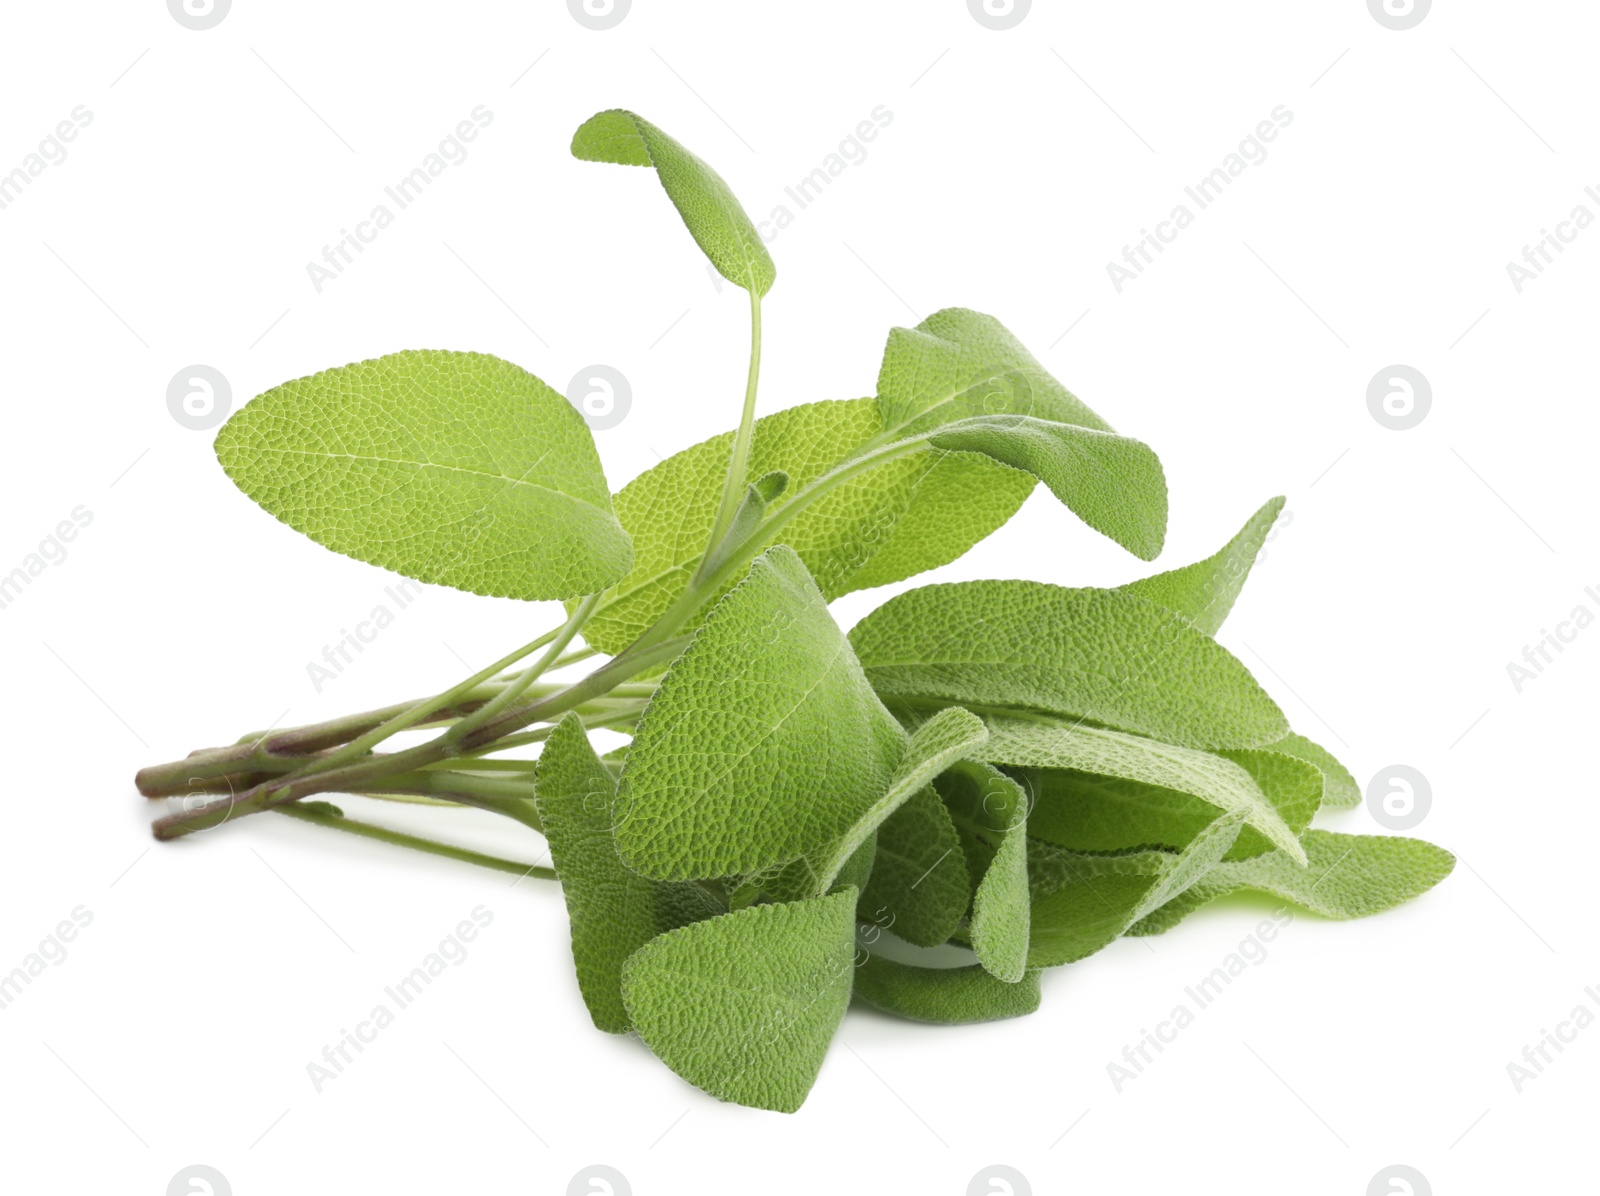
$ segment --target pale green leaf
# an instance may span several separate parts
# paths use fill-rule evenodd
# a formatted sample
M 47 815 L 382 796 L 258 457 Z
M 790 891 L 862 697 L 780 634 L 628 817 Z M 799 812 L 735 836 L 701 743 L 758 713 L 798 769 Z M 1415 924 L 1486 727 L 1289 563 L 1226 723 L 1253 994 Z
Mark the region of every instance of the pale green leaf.
M 327 371 L 270 389 L 239 410 L 216 436 L 215 452 L 230 478 L 265 510 L 328 548 L 410 577 L 482 594 L 531 600 L 574 597 L 603 590 L 628 572 L 633 562 L 629 537 L 616 519 L 589 429 L 568 400 L 519 367 L 489 355 L 411 350 Z
M 1298 836 L 1244 766 L 1218 755 L 1112 730 L 1048 720 L 993 717 L 989 720 L 991 735 L 981 754 L 991 762 L 1014 767 L 1061 769 L 1127 780 L 1196 797 L 1225 812 L 1238 812 L 1274 846 L 1299 859 Z M 1161 810 L 1171 814 L 1170 805 Z
M 949 707 L 916 728 L 906 743 L 904 751 L 884 793 L 861 817 L 852 828 L 825 853 L 820 856 L 817 870 L 824 892 L 833 883 L 841 868 L 896 810 L 950 766 L 981 748 L 988 736 L 988 730 L 980 718 L 958 707 Z
M 956 826 L 963 832 L 970 871 L 980 878 L 974 896 L 968 938 L 981 966 L 1007 984 L 1022 980 L 1029 953 L 1029 887 L 1026 826 L 1028 799 L 1016 782 L 988 765 L 964 760 L 946 773 L 942 790 Z
M 1255 513 L 1234 538 L 1214 555 L 1196 563 L 1134 582 L 1119 588 L 1122 592 L 1137 595 L 1182 614 L 1207 634 L 1215 635 L 1233 606 L 1286 500 L 1278 497 L 1268 501 Z
M 962 844 L 948 810 L 932 786 L 925 786 L 895 811 L 878 830 L 875 862 L 860 901 L 860 919 L 890 930 L 910 943 L 928 948 L 946 942 L 954 933 L 972 901 L 972 888 Z
M 637 727 L 622 776 L 616 837 L 620 853 L 635 870 L 660 879 L 708 878 L 751 873 L 817 854 L 843 836 L 884 793 L 902 753 L 905 735 L 872 693 L 846 640 L 828 613 L 823 599 L 794 551 L 779 545 L 756 560 L 748 576 L 722 600 L 666 675 Z
M 1266 750 L 1306 761 L 1318 769 L 1323 779 L 1322 808 L 1352 808 L 1361 804 L 1362 791 L 1352 775 L 1333 755 L 1316 743 L 1298 734 L 1293 734 L 1267 745 Z
M 624 965 L 622 984 L 627 1009 L 642 1040 L 676 1073 L 719 1099 L 790 1113 L 800 1107 L 816 1078 L 828 1045 L 850 1001 L 853 965 L 856 891 L 848 888 L 832 895 L 788 903 L 757 905 L 669 932 L 640 948 Z
M 1403 837 L 1348 835 L 1309 829 L 1301 839 L 1310 865 L 1302 868 L 1278 852 L 1247 860 L 1221 863 L 1190 889 L 1154 910 L 1129 930 L 1134 934 L 1158 934 L 1172 927 L 1197 908 L 1217 898 L 1241 890 L 1261 891 L 1328 918 L 1342 920 L 1368 916 L 1388 910 L 1425 892 L 1451 873 L 1455 862 L 1453 854 L 1425 841 Z
M 1070 853 L 1035 839 L 1029 842 L 1029 875 L 1032 900 L 1028 966 L 1049 967 L 1074 962 L 1102 949 L 1151 912 L 1202 881 L 1234 843 L 1243 820 L 1240 813 L 1221 815 L 1179 853 L 1155 851 L 1106 856 Z
M 1026 972 L 1018 983 L 1000 981 L 979 965 L 949 968 L 922 968 L 872 955 L 856 969 L 854 998 L 872 1007 L 914 1021 L 938 1024 L 969 1024 L 1027 1015 L 1037 1010 L 1041 996 L 1040 973 L 1036 970 Z
M 1050 768 L 1022 769 L 1021 778 L 1032 798 L 1029 822 L 1029 835 L 1076 852 L 1115 852 L 1141 847 L 1183 848 L 1216 819 L 1218 804 L 1185 791 L 1137 780 Z M 1243 767 L 1276 811 L 1291 835 L 1298 836 L 1318 810 L 1323 780 L 1313 767 L 1269 751 L 1249 750 L 1217 753 Z M 1240 859 L 1273 849 L 1263 834 L 1247 826 L 1229 854 Z M 1223 792 L 1236 801 L 1237 776 L 1230 771 Z M 1207 782 L 1191 782 L 1194 788 Z
M 880 368 L 877 396 L 891 440 L 974 416 L 1024 415 L 1111 432 L 1109 425 L 1055 380 L 996 318 L 967 309 L 953 308 L 935 312 L 914 329 L 892 328 Z
M 840 485 L 782 527 L 775 540 L 795 548 L 829 601 L 854 590 L 890 583 L 954 560 L 1007 521 L 1034 488 L 1034 477 L 975 454 L 927 450 L 889 461 Z M 587 642 L 605 652 L 619 652 L 663 614 L 690 581 L 709 538 L 731 452 L 732 432 L 680 451 L 632 481 L 615 496 L 617 516 L 634 539 L 635 568 L 605 596 L 584 631 Z M 883 435 L 884 426 L 873 399 L 811 403 L 756 420 L 749 470 L 754 477 L 780 470 L 790 478 L 786 492 L 766 500 L 776 512 L 799 491 Z
M 1145 560 L 1152 560 L 1161 550 L 1167 518 L 1167 494 L 1162 467 L 1155 453 L 1141 442 L 1106 431 L 1022 415 L 1000 415 L 961 420 L 942 429 L 930 442 L 937 448 L 979 452 L 1042 479 L 1059 500 L 1093 528 Z
M 757 230 L 724 180 L 708 165 L 654 125 L 631 112 L 616 109 L 599 112 L 576 130 L 570 150 L 581 160 L 654 167 L 663 186 L 698 245 L 725 279 L 759 296 L 771 289 L 776 269 Z
M 612 806 L 616 787 L 610 773 L 594 753 L 577 714 L 568 714 L 552 733 L 539 757 L 537 771 L 537 806 L 569 914 L 572 947 L 581 994 L 598 1029 L 619 1034 L 631 1028 L 620 990 L 622 965 L 633 952 L 660 933 L 719 912 L 709 896 L 690 885 L 652 881 L 628 869 L 618 855 L 612 836 Z
M 957 703 L 973 708 L 1032 710 L 1082 719 L 1192 747 L 1256 747 L 1281 738 L 1288 730 L 1283 714 L 1237 659 L 1185 620 L 1146 600 L 1108 590 L 1064 588 L 1028 581 L 983 581 L 924 586 L 891 599 L 856 625 L 849 637 L 876 691 L 891 706 L 924 709 Z

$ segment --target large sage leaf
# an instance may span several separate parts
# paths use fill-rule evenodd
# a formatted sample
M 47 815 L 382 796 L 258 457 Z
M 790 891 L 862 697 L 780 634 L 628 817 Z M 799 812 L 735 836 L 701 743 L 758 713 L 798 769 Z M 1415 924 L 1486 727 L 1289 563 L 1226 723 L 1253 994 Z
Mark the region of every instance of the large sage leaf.
M 758 872 L 805 857 L 819 857 L 848 832 L 885 792 L 902 753 L 905 735 L 872 692 L 846 640 L 828 613 L 823 598 L 793 550 L 778 545 L 756 560 L 748 576 L 721 601 L 665 677 L 640 722 L 622 773 L 616 839 L 629 866 L 658 879 L 710 878 Z
M 1237 659 L 1186 620 L 1146 600 L 1104 589 L 1070 589 L 1027 581 L 980 581 L 926 586 L 897 596 L 867 616 L 851 631 L 850 640 L 875 689 L 889 705 L 923 709 L 949 705 L 1038 711 L 1097 723 L 1197 748 L 1247 748 L 1282 738 L 1289 731 L 1282 712 Z
M 581 994 L 598 1029 L 619 1034 L 631 1028 L 620 990 L 623 964 L 634 951 L 663 932 L 720 912 L 709 896 L 692 885 L 651 880 L 627 868 L 618 855 L 612 835 L 612 808 L 616 786 L 612 775 L 594 753 L 578 715 L 569 713 L 549 737 L 539 758 L 537 772 L 537 806 L 569 914 L 572 948 Z
M 757 905 L 672 931 L 641 947 L 624 965 L 623 990 L 627 1009 L 641 1038 L 659 1058 L 685 1079 L 720 1099 L 783 1112 L 798 1110 L 812 1086 L 831 1039 L 849 1003 L 852 983 L 856 890 L 847 888 L 829 896 L 785 903 Z
M 989 719 L 990 737 L 980 753 L 991 762 L 1022 768 L 1068 769 L 1097 776 L 1122 779 L 1195 797 L 1224 812 L 1237 812 L 1271 844 L 1294 858 L 1303 860 L 1297 834 L 1246 767 L 1222 756 L 1111 730 L 1044 719 L 994 718 Z
M 888 461 L 840 485 L 787 523 L 775 538 L 797 552 L 829 601 L 846 593 L 893 582 L 954 560 L 1006 522 L 1036 486 L 1034 477 L 976 454 L 928 450 Z M 586 641 L 604 651 L 617 653 L 662 615 L 691 579 L 708 542 L 732 446 L 731 432 L 680 451 L 633 480 L 614 497 L 617 516 L 634 539 L 635 567 L 607 594 L 584 629 Z M 884 424 L 873 399 L 807 403 L 761 418 L 755 423 L 749 471 L 755 478 L 779 470 L 790 478 L 786 491 L 767 505 L 779 511 L 796 493 L 884 434 Z
M 584 160 L 654 167 L 663 186 L 698 245 L 723 277 L 757 296 L 764 295 L 775 280 L 775 267 L 758 233 L 725 181 L 709 166 L 653 124 L 630 112 L 616 108 L 595 114 L 576 131 L 570 149 L 575 157 Z
M 1309 829 L 1301 839 L 1309 862 L 1304 868 L 1277 852 L 1247 860 L 1221 863 L 1192 887 L 1152 911 L 1130 928 L 1130 934 L 1156 934 L 1171 928 L 1197 908 L 1217 898 L 1243 889 L 1274 895 L 1321 916 L 1341 920 L 1368 916 L 1387 910 L 1421 895 L 1451 873 L 1455 862 L 1453 854 L 1425 841 L 1403 837 L 1349 835 Z
M 604 590 L 632 567 L 630 539 L 616 519 L 589 429 L 571 404 L 537 378 L 509 362 L 475 352 L 407 351 L 327 371 L 270 389 L 239 410 L 216 436 L 216 454 L 231 479 L 268 512 L 330 549 L 410 577 L 482 594 L 531 600 L 574 597 Z

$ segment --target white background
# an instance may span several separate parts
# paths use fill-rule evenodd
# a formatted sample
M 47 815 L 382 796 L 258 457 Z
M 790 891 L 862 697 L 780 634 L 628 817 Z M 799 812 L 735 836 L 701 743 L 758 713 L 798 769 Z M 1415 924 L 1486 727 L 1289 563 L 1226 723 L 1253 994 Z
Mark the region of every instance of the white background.
M 782 5 L 641 0 L 614 30 L 587 30 L 559 3 L 396 4 L 242 0 L 209 32 L 184 29 L 159 1 L 7 5 L 0 45 L 0 170 L 11 170 L 78 104 L 94 119 L 0 216 L 0 320 L 6 352 L 0 572 L 9 571 L 80 504 L 94 521 L 1 616 L 8 813 L 0 840 L 0 972 L 17 965 L 77 905 L 94 921 L 0 1018 L 5 1189 L 160 1194 L 185 1164 L 218 1167 L 236 1193 L 561 1191 L 584 1164 L 619 1167 L 639 1195 L 735 1190 L 960 1193 L 991 1162 L 1019 1168 L 1036 1192 L 1362 1193 L 1386 1164 L 1415 1166 L 1438 1193 L 1572 1190 L 1590 1184 L 1600 1029 L 1587 1031 L 1518 1095 L 1505 1067 L 1600 985 L 1592 919 L 1593 735 L 1600 630 L 1588 629 L 1519 694 L 1505 667 L 1597 588 L 1593 323 L 1600 231 L 1586 231 L 1519 295 L 1505 267 L 1600 184 L 1591 116 L 1597 15 L 1588 3 L 1442 2 L 1413 30 L 1387 30 L 1361 1 L 1035 5 L 1011 31 L 983 28 L 960 0 Z M 759 219 L 881 104 L 893 124 L 775 243 L 761 409 L 871 393 L 886 330 L 955 304 L 996 314 L 1091 406 L 1162 453 L 1173 494 L 1166 566 L 1209 554 L 1269 495 L 1287 493 L 1290 513 L 1220 638 L 1254 668 L 1300 730 L 1336 750 L 1362 782 L 1394 762 L 1426 774 L 1434 806 L 1417 832 L 1459 853 L 1456 874 L 1417 903 L 1364 923 L 1298 922 L 1136 1081 L 1117 1094 L 1105 1069 L 1250 932 L 1267 907 L 1240 901 L 1047 976 L 1042 1011 L 1012 1023 L 939 1030 L 851 1011 L 809 1100 L 794 1117 L 717 1104 L 656 1063 L 641 1044 L 592 1030 L 573 981 L 559 890 L 265 816 L 172 845 L 153 845 L 133 770 L 271 723 L 304 723 L 445 687 L 551 623 L 557 611 L 431 589 L 320 695 L 305 666 L 380 601 L 391 577 L 298 538 L 232 489 L 199 433 L 168 415 L 167 382 L 195 362 L 221 370 L 238 404 L 279 381 L 404 347 L 474 348 L 514 360 L 560 388 L 583 366 L 613 364 L 634 388 L 629 418 L 597 436 L 612 487 L 736 419 L 747 330 L 742 294 L 717 288 L 653 178 L 569 157 L 572 129 L 601 107 L 637 108 L 714 164 Z M 937 576 L 1115 584 L 1141 566 L 1075 522 L 1040 489 L 1016 521 Z M 470 952 L 319 1096 L 305 1068 L 478 904 L 495 915 Z M 494 120 L 447 173 L 319 295 L 305 268 L 479 104 Z M 1280 104 L 1294 117 L 1256 164 L 1119 295 L 1105 268 Z M 1392 432 L 1367 411 L 1368 380 L 1398 362 L 1430 379 L 1434 404 L 1419 427 Z M 463 815 L 452 834 L 533 861 L 543 846 L 528 833 Z M 879 590 L 835 605 L 846 626 L 888 596 Z M 1327 822 L 1354 833 L 1380 829 L 1365 808 Z

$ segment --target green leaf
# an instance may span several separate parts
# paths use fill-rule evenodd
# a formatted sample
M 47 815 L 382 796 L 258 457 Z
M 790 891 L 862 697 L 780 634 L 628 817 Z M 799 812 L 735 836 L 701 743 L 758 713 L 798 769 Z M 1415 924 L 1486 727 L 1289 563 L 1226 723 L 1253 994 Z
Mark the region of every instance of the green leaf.
M 1050 768 L 1022 770 L 1022 781 L 1032 797 L 1028 834 L 1074 852 L 1116 852 L 1142 847 L 1183 848 L 1216 819 L 1218 804 L 1181 790 L 1124 778 Z M 1254 750 L 1218 753 L 1246 770 L 1294 837 L 1304 830 L 1319 806 L 1323 780 L 1313 767 L 1272 752 Z M 1243 858 L 1273 849 L 1270 840 L 1248 825 L 1230 852 L 1230 858 Z M 1232 785 L 1223 791 L 1232 796 Z
M 630 570 L 631 542 L 616 518 L 590 432 L 573 405 L 538 379 L 511 363 L 484 354 L 412 350 L 333 369 L 268 390 L 239 410 L 218 433 L 215 448 L 222 466 L 239 488 L 276 517 L 330 549 L 413 578 L 483 594 L 531 600 L 575 597 L 603 590 Z
M 1022 1016 L 1037 1011 L 1041 997 L 1040 973 L 1036 970 L 1026 972 L 1019 983 L 1005 983 L 977 965 L 949 968 L 922 968 L 875 956 L 871 956 L 856 969 L 854 995 L 862 1003 L 909 1020 L 938 1024 L 966 1024 Z
M 1024 415 L 1111 432 L 1109 425 L 1056 381 L 994 317 L 966 309 L 954 308 L 935 312 L 914 329 L 892 328 L 880 368 L 877 396 L 889 434 L 884 439 L 895 439 L 973 416 Z
M 1148 914 L 1200 882 L 1231 847 L 1243 822 L 1240 813 L 1222 814 L 1179 854 L 1157 851 L 1105 856 L 1075 854 L 1032 839 L 1028 863 L 1032 897 L 1032 914 L 1027 962 L 1029 967 L 1050 967 L 1077 961 L 1104 948 Z
M 1126 780 L 1195 797 L 1225 812 L 1238 812 L 1274 846 L 1300 859 L 1298 835 L 1244 766 L 1221 756 L 1116 731 L 1039 719 L 995 718 L 989 720 L 991 737 L 981 753 L 989 762 L 1024 768 L 1065 769 Z M 1148 807 L 1147 817 L 1177 813 L 1170 804 Z
M 788 903 L 757 905 L 669 932 L 640 948 L 625 964 L 622 982 L 626 1007 L 644 1043 L 676 1073 L 719 1099 L 788 1113 L 799 1109 L 816 1078 L 830 1040 L 849 1003 L 852 982 L 856 891 L 845 889 L 827 896 Z
M 1097 429 L 1044 420 L 1022 414 L 974 418 L 949 424 L 930 441 L 938 448 L 979 452 L 1042 479 L 1057 498 L 1088 524 L 1144 560 L 1152 560 L 1161 550 L 1167 518 L 1167 495 L 1163 470 L 1155 453 L 1142 442 Z
M 1029 889 L 1026 834 L 1027 800 L 1021 788 L 1010 778 L 981 762 L 963 761 L 946 773 L 945 795 L 955 822 L 965 833 L 969 869 L 980 878 L 974 897 L 968 938 L 981 966 L 1001 981 L 1014 984 L 1023 978 L 1029 953 Z
M 1322 808 L 1351 808 L 1360 805 L 1363 797 L 1360 787 L 1345 767 L 1330 753 L 1319 745 L 1300 735 L 1292 734 L 1268 745 L 1266 750 L 1283 755 L 1291 756 L 1310 763 L 1321 773 L 1323 781 Z
M 1243 889 L 1270 894 L 1327 918 L 1341 920 L 1369 916 L 1397 906 L 1429 890 L 1453 871 L 1455 856 L 1426 841 L 1402 837 L 1348 835 L 1309 829 L 1301 839 L 1310 865 L 1302 869 L 1278 851 L 1249 860 L 1221 863 L 1188 891 L 1147 914 L 1129 932 L 1135 934 L 1156 934 L 1171 928 L 1197 908 L 1217 898 Z
M 820 856 L 817 871 L 824 892 L 832 885 L 841 868 L 896 810 L 953 764 L 979 750 L 988 737 L 988 730 L 981 719 L 957 706 L 944 709 L 913 731 L 884 793 L 828 851 Z
M 875 690 L 892 707 L 922 709 L 958 703 L 971 708 L 1034 710 L 1093 722 L 1193 747 L 1256 747 L 1282 738 L 1288 729 L 1283 714 L 1235 657 L 1186 621 L 1144 599 L 1100 589 L 1069 589 L 1027 581 L 983 581 L 922 586 L 893 598 L 857 624 L 849 637 Z
M 1183 615 L 1208 635 L 1215 635 L 1230 611 L 1285 502 L 1284 497 L 1276 497 L 1265 504 L 1250 518 L 1238 534 L 1213 556 L 1185 567 L 1155 575 L 1120 587 L 1120 591 L 1147 599 Z
M 954 934 L 972 899 L 972 889 L 961 841 L 947 808 L 932 786 L 925 786 L 898 808 L 878 830 L 875 862 L 860 901 L 860 917 L 892 931 L 899 937 L 918 946 L 932 947 L 945 942 Z
M 569 914 L 573 952 L 580 989 L 595 1025 L 605 1032 L 624 1033 L 631 1025 L 621 998 L 622 965 L 634 951 L 663 932 L 718 912 L 707 895 L 693 886 L 654 882 L 626 868 L 615 849 L 611 826 L 615 782 L 590 745 L 580 718 L 570 712 L 549 736 L 537 765 L 537 805 Z
M 639 723 L 622 776 L 616 836 L 620 853 L 633 869 L 659 879 L 709 878 L 754 872 L 820 853 L 844 835 L 885 792 L 903 749 L 905 735 L 872 693 L 842 633 L 827 612 L 825 602 L 794 551 L 779 545 L 756 560 L 748 576 L 721 601 L 665 677 Z
M 760 297 L 770 289 L 775 277 L 775 267 L 759 234 L 724 180 L 708 165 L 654 125 L 631 112 L 616 109 L 599 112 L 576 130 L 570 150 L 581 160 L 654 167 L 662 185 L 700 248 L 724 278 Z
M 976 455 L 929 450 L 887 462 L 841 485 L 783 527 L 775 540 L 795 548 L 829 601 L 852 591 L 894 582 L 956 559 L 1011 518 L 1036 484 L 1032 476 Z M 709 537 L 731 452 L 733 433 L 727 433 L 675 454 L 631 482 L 615 496 L 617 516 L 634 539 L 635 567 L 603 600 L 583 631 L 587 642 L 605 652 L 619 652 L 663 614 L 690 581 Z M 873 399 L 809 403 L 756 420 L 749 470 L 755 476 L 780 470 L 791 479 L 784 494 L 768 498 L 769 510 L 778 510 L 798 492 L 883 434 L 884 426 Z

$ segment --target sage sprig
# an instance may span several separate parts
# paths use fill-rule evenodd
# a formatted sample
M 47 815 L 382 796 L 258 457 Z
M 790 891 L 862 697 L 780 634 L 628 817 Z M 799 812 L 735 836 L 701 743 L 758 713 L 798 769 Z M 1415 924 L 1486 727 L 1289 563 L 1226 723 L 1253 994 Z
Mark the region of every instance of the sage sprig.
M 413 578 L 487 595 L 565 603 L 564 621 L 442 693 L 327 722 L 255 735 L 138 773 L 143 794 L 182 800 L 153 827 L 166 840 L 266 810 L 467 862 L 559 879 L 569 913 L 577 984 L 598 1029 L 636 1033 L 681 1077 L 722 1099 L 788 1112 L 801 1106 L 851 999 L 917 1021 L 947 1024 L 1017 1016 L 1039 1007 L 1042 970 L 1081 960 L 1123 936 L 1162 933 L 1214 896 L 1254 889 L 1334 919 L 1376 914 L 1425 891 L 1451 871 L 1452 856 L 1416 839 L 1342 835 L 1310 825 L 1320 810 L 1355 804 L 1355 781 L 1325 749 L 1299 735 L 1247 668 L 1215 640 L 1283 503 L 1268 501 L 1215 556 L 1114 589 L 1072 589 L 1016 579 L 930 585 L 899 594 L 845 633 L 828 612 L 832 599 L 946 565 L 1003 525 L 1040 482 L 1082 521 L 1145 561 L 1160 553 L 1167 519 L 1166 479 L 1152 449 L 1118 433 L 1065 388 L 992 316 L 954 308 L 890 332 L 873 397 L 809 403 L 757 419 L 762 299 L 777 278 L 766 245 L 715 170 L 643 117 L 613 109 L 587 120 L 571 144 L 579 159 L 651 168 L 714 269 L 749 294 L 751 339 L 746 390 L 736 430 L 679 452 L 612 495 L 587 425 L 562 395 L 514 364 L 481 354 L 415 350 L 325 371 L 269 390 L 235 413 L 215 445 L 226 474 L 266 511 L 328 548 Z M 497 812 L 547 839 L 553 872 L 350 819 L 319 794 L 343 793 Z M 910 963 L 915 947 L 964 950 L 962 966 Z M 590 742 L 598 729 L 626 734 L 627 747 L 601 756 Z M 576 681 L 551 678 L 590 657 L 600 662 Z M 433 732 L 404 750 L 385 747 L 395 734 Z

